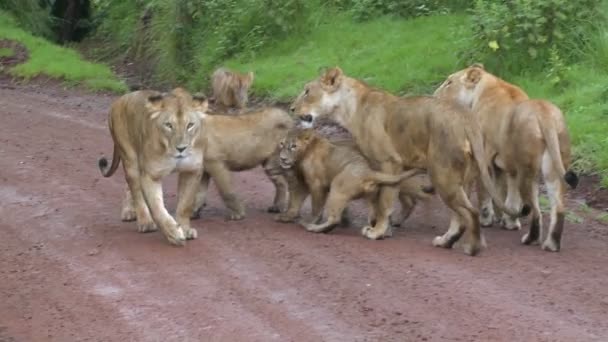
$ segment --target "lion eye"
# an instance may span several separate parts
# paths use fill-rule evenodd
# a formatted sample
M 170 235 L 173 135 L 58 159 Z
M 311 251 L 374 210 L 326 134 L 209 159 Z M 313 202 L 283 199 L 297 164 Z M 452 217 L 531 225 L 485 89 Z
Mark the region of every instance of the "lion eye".
M 173 125 L 170 123 L 168 122 L 164 124 L 165 127 L 169 129 L 173 129 Z
M 191 122 L 187 124 L 187 129 L 190 130 L 194 125 L 195 124 Z

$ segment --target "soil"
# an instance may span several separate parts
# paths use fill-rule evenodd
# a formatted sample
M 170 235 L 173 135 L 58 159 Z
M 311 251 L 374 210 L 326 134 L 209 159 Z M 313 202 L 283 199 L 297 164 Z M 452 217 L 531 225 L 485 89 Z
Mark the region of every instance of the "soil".
M 223 220 L 226 211 L 214 188 L 201 219 L 193 222 L 200 236 L 182 248 L 168 246 L 160 233 L 138 234 L 134 223 L 121 222 L 118 215 L 125 182 L 121 172 L 111 178 L 102 178 L 97 168 L 97 157 L 111 154 L 112 142 L 105 122 L 111 96 L 64 89 L 52 83 L 17 85 L 0 78 L 0 232 L 0 341 L 453 341 L 608 341 L 608 228 L 589 213 L 578 223 L 566 222 L 562 252 L 550 253 L 518 243 L 523 232 L 510 232 L 491 227 L 483 231 L 489 244 L 479 257 L 466 257 L 460 248 L 445 250 L 432 247 L 430 241 L 448 227 L 448 211 L 437 199 L 421 205 L 391 239 L 373 242 L 360 236 L 359 229 L 365 222 L 366 209 L 359 201 L 352 205 L 353 223 L 326 235 L 308 233 L 296 224 L 278 224 L 265 210 L 272 200 L 273 188 L 260 169 L 235 174 L 233 181 L 248 208 L 248 217 L 236 223 Z M 165 183 L 167 207 L 175 209 L 175 176 L 170 176 Z M 582 193 L 575 193 L 568 207 L 576 207 Z

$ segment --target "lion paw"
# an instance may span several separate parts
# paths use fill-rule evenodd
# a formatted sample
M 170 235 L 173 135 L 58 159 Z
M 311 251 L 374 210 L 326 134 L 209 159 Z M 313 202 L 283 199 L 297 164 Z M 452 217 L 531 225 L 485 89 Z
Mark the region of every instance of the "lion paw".
M 521 230 L 521 224 L 519 220 L 517 219 L 512 219 L 509 217 L 503 217 L 501 221 L 501 226 L 503 229 L 510 230 Z
M 279 207 L 280 206 L 274 205 L 273 205 L 267 208 L 267 210 L 268 213 L 280 213 L 281 211 Z
M 132 208 L 123 208 L 123 210 L 121 212 L 121 220 L 125 222 L 128 222 L 135 221 L 137 217 L 136 215 L 136 211 Z
M 158 227 L 152 222 L 148 223 L 139 223 L 137 224 L 137 228 L 139 233 L 145 233 L 154 232 L 158 230 Z
M 194 209 L 191 215 L 190 218 L 191 219 L 193 220 L 200 219 L 202 210 L 202 207 L 195 210 Z
M 167 239 L 172 245 L 181 246 L 185 245 L 186 237 L 186 235 L 183 228 L 178 226 L 174 229 L 167 231 L 165 235 Z
M 545 251 L 555 252 L 559 252 L 561 245 L 549 237 L 543 243 L 541 248 Z
M 197 239 L 198 235 L 198 233 L 196 229 L 192 228 L 184 228 L 185 239 L 190 240 Z
M 298 216 L 291 215 L 286 213 L 282 213 L 282 214 L 277 215 L 274 217 L 275 221 L 286 223 L 290 223 L 296 221 L 296 218 L 297 220 Z
M 361 232 L 363 236 L 369 239 L 373 240 L 377 240 L 387 238 L 391 236 L 390 231 L 380 232 L 378 230 L 371 226 L 365 226 L 362 230 Z
M 540 243 L 540 237 L 533 238 L 530 234 L 531 233 L 527 233 L 522 237 L 521 242 L 522 244 L 527 245 L 539 245 Z
M 481 247 L 479 243 L 475 243 L 471 244 L 470 243 L 467 243 L 463 244 L 463 249 L 465 254 L 471 256 L 476 256 L 481 251 Z
M 227 220 L 236 221 L 244 219 L 245 216 L 244 213 L 231 212 L 226 218 Z

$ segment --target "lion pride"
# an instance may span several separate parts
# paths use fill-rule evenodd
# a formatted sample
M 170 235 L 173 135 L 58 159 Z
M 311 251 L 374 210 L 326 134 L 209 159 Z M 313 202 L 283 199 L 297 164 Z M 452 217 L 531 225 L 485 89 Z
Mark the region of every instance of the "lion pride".
M 563 197 L 566 183 L 573 188 L 578 184 L 578 176 L 573 172 L 568 170 L 571 158 L 571 149 L 569 135 L 563 115 L 557 106 L 548 101 L 531 99 L 522 89 L 499 78 L 485 70 L 482 64 L 475 64 L 449 76 L 435 92 L 436 96 L 461 105 L 472 110 L 480 123 L 485 141 L 487 162 L 494 166 L 498 184 L 506 188 L 506 207 L 514 209 L 519 208 L 522 204 L 531 205 L 533 213 L 529 232 L 523 236 L 522 243 L 527 245 L 540 243 L 542 232 L 538 179 L 541 172 L 546 185 L 551 204 L 551 216 L 548 235 L 542 244 L 543 249 L 549 251 L 560 251 L 565 213 Z M 491 225 L 494 219 L 492 199 L 482 192 L 480 197 L 482 220 L 483 225 Z M 506 229 L 521 229 L 519 220 L 503 213 L 502 224 Z
M 127 186 L 121 218 L 126 221 L 137 220 L 138 231 L 144 233 L 160 229 L 171 244 L 183 245 L 186 239 L 197 238 L 197 231 L 190 227 L 190 219 L 203 167 L 203 141 L 200 137 L 201 123 L 207 107 L 207 101 L 201 96 L 191 97 L 187 91 L 178 88 L 167 94 L 148 90 L 132 92 L 122 96 L 112 104 L 108 120 L 109 128 L 114 144 L 111 166 L 104 156 L 97 163 L 104 178 L 113 175 L 122 160 Z M 175 171 L 179 172 L 179 196 L 175 220 L 167 211 L 163 202 L 162 178 Z
M 516 216 L 523 208 L 505 208 L 489 176 L 480 130 L 471 112 L 431 96 L 415 96 L 401 98 L 381 90 L 375 89 L 361 81 L 345 75 L 338 66 L 328 70 L 319 78 L 305 85 L 304 89 L 294 102 L 291 108 L 303 124 L 310 126 L 319 118 L 327 117 L 340 124 L 350 132 L 363 155 L 382 172 L 399 175 L 405 169 L 418 168 L 427 169 L 433 186 L 441 198 L 453 212 L 449 229 L 443 236 L 436 237 L 432 243 L 436 246 L 450 248 L 467 231 L 468 240 L 463 246 L 466 254 L 476 255 L 483 245 L 479 223 L 478 211 L 471 203 L 467 194 L 473 180 L 480 176 L 500 208 Z M 398 189 L 385 185 L 380 191 L 379 198 L 374 204 L 371 216 L 376 225 L 363 227 L 362 234 L 367 238 L 378 239 L 389 235 L 389 218 Z

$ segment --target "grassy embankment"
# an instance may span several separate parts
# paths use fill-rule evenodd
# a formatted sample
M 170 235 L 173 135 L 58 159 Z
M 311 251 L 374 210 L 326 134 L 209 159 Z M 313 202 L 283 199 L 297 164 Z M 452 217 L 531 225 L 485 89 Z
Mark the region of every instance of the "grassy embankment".
M 28 60 L 7 70 L 3 70 L 16 77 L 27 79 L 42 75 L 62 80 L 69 85 L 82 85 L 91 90 L 107 90 L 115 92 L 122 92 L 127 90 L 125 83 L 116 77 L 107 65 L 85 61 L 77 52 L 71 49 L 58 46 L 42 38 L 37 37 L 19 28 L 13 18 L 0 10 L 0 39 L 6 39 L 16 41 L 22 44 L 27 48 L 29 55 Z M 0 56 L 11 56 L 15 53 L 9 48 L 2 48 L 0 52 Z
M 261 51 L 252 59 L 237 56 L 225 62 L 227 66 L 244 71 L 253 70 L 257 73 L 253 91 L 258 95 L 287 101 L 297 94 L 305 82 L 316 77 L 319 67 L 338 65 L 348 74 L 365 80 L 371 84 L 399 94 L 410 93 L 429 93 L 450 73 L 461 67 L 457 53 L 466 42 L 468 24 L 466 15 L 438 15 L 410 20 L 398 20 L 383 18 L 363 23 L 355 23 L 347 16 L 335 16 L 331 22 L 319 26 L 304 36 L 294 36 L 273 44 Z M 565 114 L 573 142 L 576 159 L 575 165 L 578 171 L 601 174 L 604 186 L 608 186 L 608 67 L 608 34 L 604 32 L 586 59 L 568 68 L 565 74 L 566 83 L 559 88 L 551 85 L 547 76 L 543 74 L 519 75 L 505 78 L 523 87 L 531 96 L 549 99 L 561 107 Z

